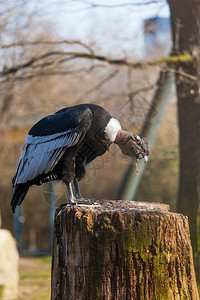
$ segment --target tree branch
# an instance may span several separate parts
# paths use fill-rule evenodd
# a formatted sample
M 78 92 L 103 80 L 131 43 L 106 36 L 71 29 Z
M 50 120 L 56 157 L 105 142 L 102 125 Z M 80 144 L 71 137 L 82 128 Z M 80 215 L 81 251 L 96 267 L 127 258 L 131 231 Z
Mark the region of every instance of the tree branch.
M 58 41 L 47 41 L 43 40 L 45 41 L 40 41 L 26 42 L 22 42 L 24 41 L 8 44 L 6 44 L 0 45 L 0 48 L 4 49 L 16 47 L 34 46 L 35 45 L 59 45 L 64 44 L 73 45 L 77 45 L 81 46 L 87 50 L 91 53 L 93 53 L 93 49 L 92 48 L 81 41 L 77 40 L 73 41 L 66 40 Z
M 98 84 L 89 89 L 84 93 L 81 96 L 81 97 L 76 100 L 75 103 L 78 103 L 82 101 L 85 97 L 101 88 L 102 87 L 107 83 L 119 73 L 119 69 L 115 70 L 107 76 L 101 80 Z
M 179 75 L 180 75 L 189 79 L 192 81 L 197 81 L 197 77 L 183 71 L 179 69 L 180 70 L 172 69 L 174 68 L 165 67 L 165 70 L 167 70 Z
M 89 1 L 83 0 L 73 0 L 73 2 L 77 2 L 82 3 L 88 5 L 87 9 L 88 8 L 95 8 L 99 7 L 108 8 L 128 7 L 129 6 L 142 6 L 156 4 L 165 2 L 162 0 L 156 0 L 141 2 L 130 2 L 115 4 L 104 4 L 94 3 Z
M 69 71 L 50 71 L 52 72 L 44 71 L 40 71 L 36 73 L 25 75 L 12 77 L 8 77 L 0 81 L 0 85 L 4 83 L 10 81 L 8 82 L 24 81 L 34 79 L 38 77 L 48 77 L 58 75 L 63 76 L 70 75 L 74 75 L 74 76 L 78 75 L 82 73 L 87 73 L 92 72 L 93 69 L 97 67 L 96 66 L 92 66 L 89 68 L 82 68 L 74 70 Z
M 25 63 L 21 64 L 8 68 L 9 67 L 4 67 L 4 68 L 0 73 L 1 78 L 10 74 L 14 74 L 19 71 L 33 66 L 35 63 L 47 58 L 54 56 L 66 56 L 70 57 L 71 56 L 74 58 L 81 58 L 93 60 L 98 60 L 107 63 L 115 65 L 119 65 L 128 66 L 134 68 L 141 68 L 151 66 L 159 65 L 165 63 L 169 63 L 188 62 L 192 60 L 194 58 L 188 53 L 187 53 L 180 55 L 166 57 L 159 59 L 150 61 L 142 62 L 133 62 L 126 59 L 116 59 L 105 56 L 99 55 L 93 52 L 93 53 L 78 52 L 74 51 L 69 52 L 59 51 L 53 51 L 40 55 L 41 56 L 31 58 L 30 60 Z M 62 58 L 59 62 L 59 64 L 62 60 Z M 54 60 L 57 61 L 58 59 Z

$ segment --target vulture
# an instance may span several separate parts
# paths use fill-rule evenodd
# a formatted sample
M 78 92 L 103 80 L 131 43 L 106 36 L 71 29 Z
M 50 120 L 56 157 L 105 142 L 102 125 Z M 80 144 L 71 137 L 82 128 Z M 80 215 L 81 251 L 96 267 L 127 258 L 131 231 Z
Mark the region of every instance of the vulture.
M 80 193 L 79 182 L 84 176 L 86 172 L 86 166 L 98 156 L 103 155 L 109 148 L 112 143 L 117 144 L 120 148 L 123 154 L 134 158 L 137 160 L 144 158 L 146 162 L 150 152 L 147 139 L 141 138 L 137 135 L 130 132 L 121 130 L 121 126 L 119 121 L 110 115 L 110 113 L 100 106 L 92 104 L 82 104 L 62 109 L 51 115 L 46 116 L 35 124 L 30 130 L 26 138 L 24 146 L 17 168 L 16 173 L 12 181 L 13 185 L 13 196 L 11 202 L 11 206 L 14 213 L 17 205 L 20 205 L 28 192 L 30 186 L 35 185 L 41 185 L 50 181 L 59 180 L 66 184 L 69 198 L 69 203 L 74 205 L 83 198 Z M 74 194 L 72 184 L 74 184 Z

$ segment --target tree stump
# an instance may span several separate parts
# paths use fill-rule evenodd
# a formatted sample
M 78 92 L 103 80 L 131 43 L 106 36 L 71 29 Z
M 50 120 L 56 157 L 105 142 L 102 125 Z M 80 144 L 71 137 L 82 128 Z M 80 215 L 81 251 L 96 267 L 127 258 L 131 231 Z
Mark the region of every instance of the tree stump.
M 183 215 L 169 212 L 169 206 L 161 204 L 123 201 L 103 201 L 96 201 L 99 205 L 63 206 L 57 209 L 55 216 L 54 247 L 52 270 L 52 300 L 73 300 L 118 299 L 122 300 L 137 299 L 154 300 L 159 299 L 163 300 L 176 299 L 199 299 L 197 290 L 189 232 L 188 219 Z

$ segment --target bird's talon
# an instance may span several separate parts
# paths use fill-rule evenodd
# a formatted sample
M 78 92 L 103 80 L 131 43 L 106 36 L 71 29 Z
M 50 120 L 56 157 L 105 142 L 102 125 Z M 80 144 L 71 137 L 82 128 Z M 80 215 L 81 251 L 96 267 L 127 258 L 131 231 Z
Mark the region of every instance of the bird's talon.
M 81 204 L 79 205 L 83 204 L 88 205 L 94 204 L 98 204 L 96 202 L 96 199 L 92 198 L 78 198 L 80 199 L 76 199 L 76 204 L 78 205 Z

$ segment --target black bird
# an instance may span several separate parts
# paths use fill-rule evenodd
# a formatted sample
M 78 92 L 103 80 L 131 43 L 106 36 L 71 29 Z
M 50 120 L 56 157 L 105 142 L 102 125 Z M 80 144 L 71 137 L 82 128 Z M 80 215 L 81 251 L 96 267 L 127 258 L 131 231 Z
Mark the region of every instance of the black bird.
M 63 109 L 42 119 L 31 128 L 26 138 L 24 146 L 13 181 L 13 187 L 14 189 L 11 206 L 14 213 L 16 206 L 21 204 L 28 191 L 29 187 L 33 185 L 41 185 L 44 183 L 55 180 L 62 180 L 67 186 L 69 198 L 69 203 L 74 204 L 78 200 L 83 199 L 80 192 L 78 181 L 83 178 L 86 172 L 85 167 L 97 157 L 104 154 L 112 143 L 118 144 L 121 149 L 123 154 L 140 159 L 144 157 L 146 161 L 149 154 L 149 149 L 147 140 L 127 131 L 122 131 L 119 121 L 111 116 L 105 109 L 97 105 L 91 104 L 82 104 Z M 74 197 L 72 187 L 72 181 L 74 183 L 75 193 Z

